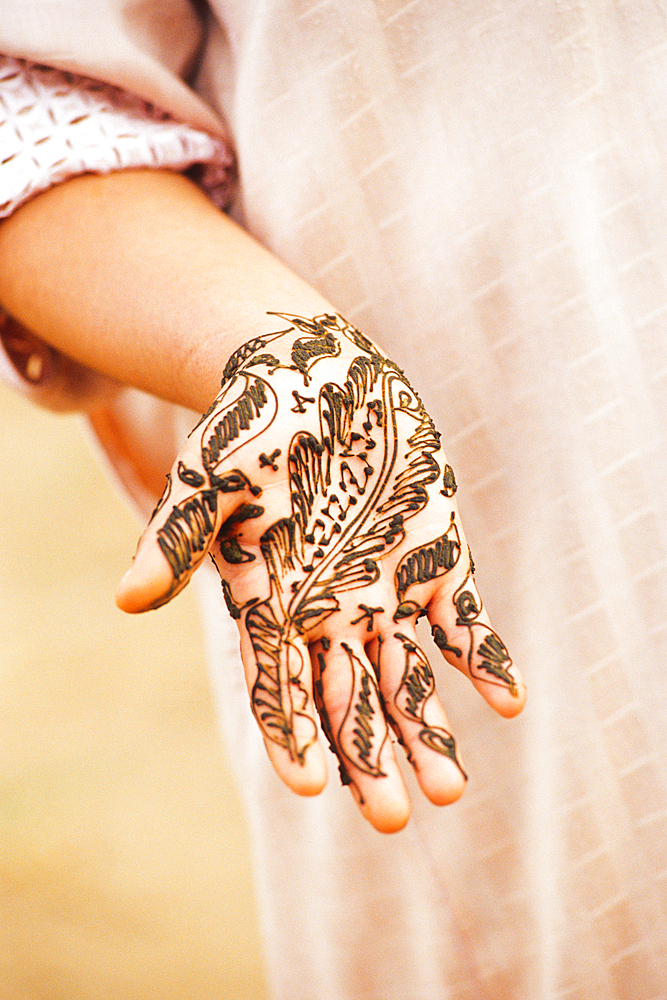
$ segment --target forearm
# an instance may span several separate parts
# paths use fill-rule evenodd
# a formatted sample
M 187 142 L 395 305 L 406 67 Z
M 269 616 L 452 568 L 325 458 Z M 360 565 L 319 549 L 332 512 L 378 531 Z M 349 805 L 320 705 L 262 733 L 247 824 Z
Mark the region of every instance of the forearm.
M 266 315 L 269 310 L 314 315 L 332 308 L 329 303 L 214 207 L 200 190 L 184 176 L 163 171 L 125 171 L 105 176 L 84 175 L 64 183 L 33 199 L 0 225 L 0 305 L 54 347 L 95 370 L 163 398 L 202 411 L 218 391 L 223 365 L 234 348 L 260 334 L 275 330 L 275 319 Z

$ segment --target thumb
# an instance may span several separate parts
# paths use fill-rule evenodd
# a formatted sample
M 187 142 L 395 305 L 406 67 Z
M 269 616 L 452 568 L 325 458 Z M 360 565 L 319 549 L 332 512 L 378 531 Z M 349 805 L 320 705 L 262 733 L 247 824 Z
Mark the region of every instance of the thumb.
M 222 475 L 211 475 L 207 478 L 179 461 L 174 474 L 170 474 L 165 492 L 140 542 L 132 565 L 120 581 L 116 595 L 116 602 L 121 611 L 137 613 L 156 608 L 168 602 L 184 588 L 213 545 L 221 526 L 242 501 L 242 495 L 246 490 L 254 496 L 259 491 L 238 468 Z

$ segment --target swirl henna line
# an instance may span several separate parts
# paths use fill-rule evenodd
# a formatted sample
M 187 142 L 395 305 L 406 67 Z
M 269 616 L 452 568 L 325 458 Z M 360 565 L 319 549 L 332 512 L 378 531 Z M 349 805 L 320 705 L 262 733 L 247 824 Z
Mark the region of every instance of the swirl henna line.
M 428 702 L 435 694 L 435 679 L 427 658 L 416 642 L 397 632 L 393 637 L 402 643 L 405 654 L 405 665 L 402 678 L 393 700 L 397 711 L 407 720 L 420 725 L 419 738 L 426 747 L 452 760 L 467 781 L 467 776 L 460 763 L 457 756 L 455 739 L 451 733 L 443 727 L 428 724 L 425 717 Z M 398 702 L 402 694 L 404 699 L 403 706 Z

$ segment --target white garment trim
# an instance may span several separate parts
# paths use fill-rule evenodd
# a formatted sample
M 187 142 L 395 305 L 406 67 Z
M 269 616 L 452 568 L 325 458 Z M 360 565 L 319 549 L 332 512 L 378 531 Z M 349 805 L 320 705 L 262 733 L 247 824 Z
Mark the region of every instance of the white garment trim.
M 8 216 L 30 198 L 67 178 L 88 172 L 104 173 L 129 168 L 167 168 L 183 171 L 196 164 L 207 164 L 198 180 L 220 208 L 229 201 L 234 180 L 234 156 L 223 141 L 175 120 L 138 97 L 99 81 L 6 56 L 0 56 L 0 218 Z

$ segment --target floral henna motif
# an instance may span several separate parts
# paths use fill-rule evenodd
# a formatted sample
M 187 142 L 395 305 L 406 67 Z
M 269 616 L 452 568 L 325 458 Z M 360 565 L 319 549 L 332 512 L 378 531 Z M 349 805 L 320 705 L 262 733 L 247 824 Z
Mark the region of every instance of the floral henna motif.
M 245 343 L 226 363 L 220 394 L 190 435 L 189 453 L 200 457 L 178 465 L 178 479 L 193 491 L 172 509 L 157 533 L 157 541 L 172 570 L 175 582 L 166 600 L 183 587 L 211 545 L 221 577 L 227 607 L 247 634 L 257 666 L 250 701 L 264 737 L 300 763 L 318 734 L 307 709 L 308 697 L 303 678 L 308 638 L 339 608 L 341 595 L 379 580 L 379 561 L 404 541 L 407 521 L 425 509 L 431 485 L 440 482 L 447 497 L 457 488 L 451 468 L 439 466 L 440 436 L 403 372 L 362 334 L 335 314 L 311 318 L 275 313 L 288 327 Z M 327 734 L 338 755 L 344 782 L 354 770 L 380 777 L 380 754 L 386 738 L 382 700 L 374 677 L 344 644 L 350 667 L 350 698 L 344 719 L 335 734 L 328 726 Z M 394 581 L 399 605 L 393 620 L 423 615 L 421 606 L 404 598 L 410 586 L 447 574 L 460 559 L 461 543 L 453 515 L 445 533 L 432 542 L 409 552 L 400 560 Z M 432 674 L 415 649 L 407 650 L 406 672 L 395 704 L 400 713 L 423 726 L 420 736 L 427 747 L 456 759 L 451 735 L 424 722 L 424 711 L 432 691 Z M 264 508 L 247 502 L 274 480 L 287 483 L 285 513 L 271 524 L 262 523 L 253 552 L 238 526 L 266 514 Z M 476 642 L 475 670 L 502 670 L 502 652 L 490 630 Z M 238 600 L 230 583 L 232 567 L 252 563 L 253 596 Z M 268 434 L 280 412 L 282 426 L 291 427 L 289 447 L 281 440 L 282 451 Z M 238 513 L 222 519 L 220 494 L 239 492 Z M 374 616 L 384 609 L 359 603 L 360 618 L 372 632 Z M 459 617 L 469 614 L 470 606 L 461 590 Z M 316 682 L 316 698 L 326 730 L 327 718 Z

